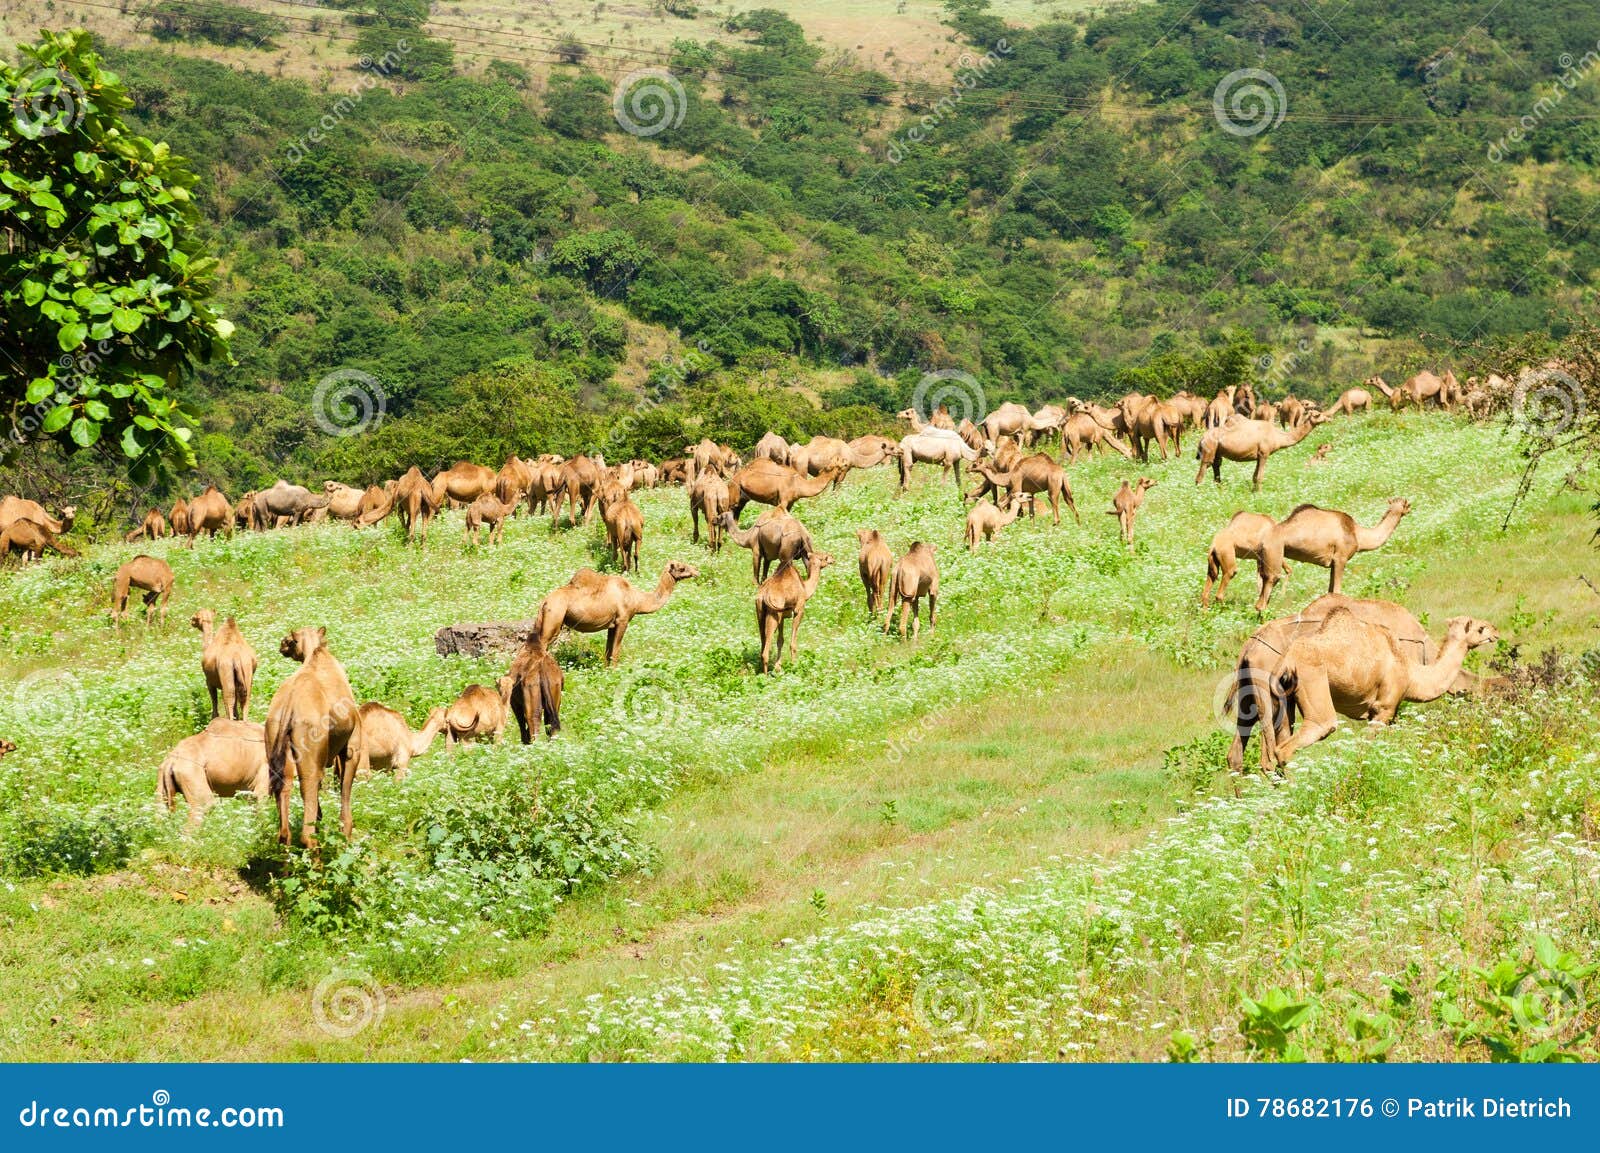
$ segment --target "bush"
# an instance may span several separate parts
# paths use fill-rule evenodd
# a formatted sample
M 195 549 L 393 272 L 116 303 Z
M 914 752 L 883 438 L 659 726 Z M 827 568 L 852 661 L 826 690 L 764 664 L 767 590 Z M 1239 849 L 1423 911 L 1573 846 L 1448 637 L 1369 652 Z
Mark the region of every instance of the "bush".
M 0 842 L 0 860 L 7 875 L 29 877 L 59 874 L 87 875 L 114 870 L 126 864 L 138 847 L 150 839 L 150 826 L 141 818 L 122 811 L 94 810 L 84 813 L 53 812 L 43 816 L 22 818 L 9 828 Z

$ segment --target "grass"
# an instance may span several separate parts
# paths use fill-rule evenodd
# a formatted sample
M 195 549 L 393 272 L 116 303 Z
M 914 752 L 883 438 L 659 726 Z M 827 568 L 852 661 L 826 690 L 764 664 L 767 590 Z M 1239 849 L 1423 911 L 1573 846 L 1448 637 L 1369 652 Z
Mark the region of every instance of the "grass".
M 262 656 L 258 701 L 289 671 L 274 642 L 293 625 L 324 622 L 360 696 L 387 700 L 413 719 L 502 665 L 434 657 L 432 630 L 451 621 L 528 616 L 543 591 L 600 554 L 596 531 L 515 522 L 501 551 L 463 549 L 456 517 L 441 522 L 425 551 L 332 525 L 168 551 L 180 579 L 167 629 L 110 628 L 103 605 L 111 569 L 135 549 L 104 545 L 80 563 L 42 565 L 0 583 L 0 676 L 27 689 L 0 695 L 0 730 L 24 747 L 0 763 L 6 845 L 39 842 L 18 820 L 42 816 L 70 834 L 104 815 L 133 838 L 133 859 L 100 875 L 8 879 L 0 896 L 0 1004 L 7 1008 L 2 1054 L 36 1058 L 581 1056 L 589 1052 L 588 996 L 610 1006 L 638 978 L 711 990 L 816 936 L 953 901 L 962 893 L 1061 872 L 1089 855 L 1117 859 L 1168 818 L 1204 803 L 1163 769 L 1163 751 L 1212 733 L 1211 691 L 1250 621 L 1248 580 L 1227 609 L 1203 615 L 1196 604 L 1205 540 L 1240 505 L 1280 513 L 1310 497 L 1373 520 L 1394 492 L 1417 505 L 1388 547 L 1352 565 L 1350 592 L 1395 596 L 1434 621 L 1463 610 L 1494 619 L 1514 644 L 1587 648 L 1600 604 L 1575 580 L 1588 556 L 1584 502 L 1544 482 L 1503 539 L 1495 532 L 1516 472 L 1500 430 L 1385 415 L 1336 425 L 1268 465 L 1266 493 L 1252 499 L 1237 469 L 1222 491 L 1193 485 L 1190 458 L 1159 467 L 1131 557 L 1100 510 L 1126 467 L 1100 460 L 1072 470 L 1085 525 L 1016 524 L 976 557 L 962 552 L 953 490 L 928 471 L 907 497 L 894 497 L 888 473 L 869 474 L 799 508 L 824 547 L 839 556 L 806 620 L 799 666 L 774 678 L 757 675 L 747 553 L 734 548 L 713 559 L 690 547 L 682 491 L 646 493 L 646 579 L 671 557 L 695 559 L 703 575 L 630 630 L 620 669 L 599 668 L 596 640 L 563 641 L 569 688 L 564 738 L 550 745 L 430 753 L 402 786 L 384 778 L 360 785 L 345 876 L 304 878 L 318 897 L 310 911 L 282 892 L 282 868 L 266 844 L 269 818 L 244 802 L 221 805 L 194 840 L 149 805 L 161 752 L 206 719 L 196 634 L 179 622 L 202 604 L 234 612 Z M 938 544 L 945 590 L 939 631 L 914 646 L 883 638 L 867 621 L 850 564 L 855 526 L 881 525 L 899 548 L 915 536 Z M 319 987 L 350 971 L 387 1004 L 381 1022 L 346 1039 L 328 1035 L 312 1019 Z M 841 1050 L 836 1029 L 859 1005 L 809 1039 L 816 1053 L 904 1055 L 871 1031 Z M 599 1055 L 660 1051 L 604 1018 Z M 917 983 L 899 972 L 884 1004 L 903 1016 Z M 1309 600 L 1320 574 L 1300 569 L 1281 605 Z M 534 778 L 543 781 L 545 817 L 515 807 Z M 1324 437 L 1336 444 L 1329 464 L 1305 468 L 1305 453 Z M 534 862 L 527 875 L 485 874 L 512 859 Z

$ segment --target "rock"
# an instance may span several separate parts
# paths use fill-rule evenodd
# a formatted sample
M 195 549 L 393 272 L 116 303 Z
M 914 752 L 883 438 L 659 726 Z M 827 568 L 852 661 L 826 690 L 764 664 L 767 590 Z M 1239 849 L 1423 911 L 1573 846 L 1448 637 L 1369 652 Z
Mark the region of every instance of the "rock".
M 534 620 L 458 624 L 441 628 L 435 634 L 436 651 L 441 655 L 458 655 L 470 657 L 480 657 L 490 652 L 515 649 L 521 646 L 533 628 Z

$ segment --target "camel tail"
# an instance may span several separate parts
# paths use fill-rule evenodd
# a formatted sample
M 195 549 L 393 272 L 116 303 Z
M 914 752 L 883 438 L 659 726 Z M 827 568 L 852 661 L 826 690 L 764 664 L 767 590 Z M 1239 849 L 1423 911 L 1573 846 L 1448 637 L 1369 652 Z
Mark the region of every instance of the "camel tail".
M 539 690 L 544 724 L 548 736 L 553 737 L 560 729 L 560 707 L 561 687 L 559 681 L 559 669 L 552 673 L 549 665 L 541 663 L 539 679 Z
M 1259 725 L 1262 732 L 1262 748 L 1263 766 L 1278 765 L 1277 740 L 1277 721 L 1280 715 L 1288 717 L 1298 685 L 1298 675 L 1292 659 L 1286 656 L 1280 664 L 1275 674 L 1271 675 L 1266 686 L 1268 699 L 1264 702 L 1258 701 Z
M 1221 573 L 1220 562 L 1216 548 L 1208 548 L 1206 568 L 1207 580 L 1214 582 L 1219 578 Z
M 169 756 L 162 763 L 158 771 L 157 794 L 158 802 L 164 804 L 169 812 L 175 809 L 177 795 L 181 795 L 181 787 L 177 784 L 175 769 L 175 757 Z
M 293 726 L 293 713 L 289 710 L 268 749 L 269 790 L 274 797 L 280 794 L 285 785 L 288 758 L 291 741 L 290 736 Z

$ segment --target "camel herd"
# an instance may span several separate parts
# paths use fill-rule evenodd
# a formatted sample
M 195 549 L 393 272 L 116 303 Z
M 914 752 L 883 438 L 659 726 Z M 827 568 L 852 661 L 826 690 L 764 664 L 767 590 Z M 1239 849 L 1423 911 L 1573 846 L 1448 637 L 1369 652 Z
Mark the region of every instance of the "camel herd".
M 465 540 L 495 548 L 515 516 L 549 514 L 551 528 L 588 523 L 598 510 L 615 574 L 582 569 L 543 598 L 521 648 L 496 686 L 468 685 L 454 701 L 433 708 L 419 731 L 381 701 L 358 702 L 322 628 L 298 628 L 282 639 L 278 650 L 301 666 L 277 687 L 262 724 L 249 721 L 256 655 L 236 621 L 203 609 L 193 615 L 213 717 L 204 731 L 180 741 L 160 766 L 157 795 L 171 808 L 184 796 L 194 824 L 214 797 L 269 792 L 277 802 L 280 842 L 290 842 L 290 789 L 297 780 L 304 808 L 301 843 L 314 849 L 323 776 L 339 781 L 341 829 L 351 835 L 353 783 L 368 771 L 392 772 L 399 779 L 436 741 L 500 740 L 514 715 L 524 744 L 559 732 L 563 673 L 551 652 L 563 631 L 606 634 L 604 660 L 615 665 L 632 618 L 660 611 L 696 566 L 671 560 L 651 590 L 633 585 L 646 524 L 633 492 L 678 483 L 686 492 L 693 541 L 716 553 L 728 542 L 750 550 L 761 673 L 780 671 L 786 634 L 793 664 L 805 611 L 834 557 L 818 549 L 793 507 L 841 485 L 851 471 L 895 463 L 903 492 L 918 465 L 933 464 L 954 478 L 972 551 L 1047 499 L 1053 525 L 1061 524 L 1061 504 L 1080 521 L 1067 468 L 1085 453 L 1108 453 L 1143 462 L 1177 456 L 1191 431 L 1201 484 L 1208 469 L 1219 484 L 1224 460 L 1253 464 L 1252 488 L 1260 490 L 1266 461 L 1332 419 L 1368 411 L 1374 387 L 1398 407 L 1408 403 L 1477 411 L 1505 381 L 1462 387 L 1448 371 L 1419 373 L 1395 390 L 1375 376 L 1327 409 L 1297 397 L 1261 402 L 1247 384 L 1212 396 L 1129 394 L 1112 407 L 1076 400 L 1035 410 L 1004 404 L 977 422 L 906 410 L 906 436 L 816 437 L 801 445 L 768 432 L 746 459 L 729 446 L 702 439 L 672 460 L 607 464 L 600 456 L 510 458 L 498 469 L 463 461 L 428 478 L 415 466 L 387 484 L 359 488 L 328 480 L 320 493 L 282 481 L 232 502 L 214 487 L 169 509 L 151 508 L 125 539 L 200 538 L 338 519 L 364 530 L 395 516 L 408 542 L 422 540 L 440 509 L 462 509 Z M 1460 668 L 1467 652 L 1497 639 L 1492 625 L 1464 617 L 1453 619 L 1441 647 L 1398 605 L 1342 597 L 1341 578 L 1354 555 L 1386 544 L 1412 505 L 1398 497 L 1370 528 L 1341 511 L 1302 503 L 1281 520 L 1241 511 L 1216 533 L 1207 548 L 1201 606 L 1223 600 L 1240 560 L 1256 560 L 1261 584 L 1255 607 L 1262 614 L 1292 562 L 1327 567 L 1330 592 L 1298 615 L 1263 625 L 1244 647 L 1229 700 L 1240 716 L 1229 766 L 1241 771 L 1244 743 L 1263 717 L 1262 771 L 1283 766 L 1295 751 L 1327 734 L 1340 714 L 1387 722 L 1403 700 L 1426 700 L 1479 685 Z M 870 617 L 916 640 L 926 598 L 930 631 L 937 623 L 939 568 L 933 544 L 915 540 L 898 559 L 882 531 L 858 528 L 858 570 Z M 0 554 L 78 556 L 58 538 L 73 526 L 72 507 L 52 516 L 38 503 L 9 496 L 0 502 Z M 147 626 L 165 618 L 175 576 L 165 560 L 140 554 L 116 570 L 111 619 L 126 621 L 131 594 L 142 593 Z M 1123 543 L 1133 548 L 1135 521 L 1154 478 L 1122 481 L 1110 500 Z M 739 516 L 750 503 L 769 506 L 746 528 Z

